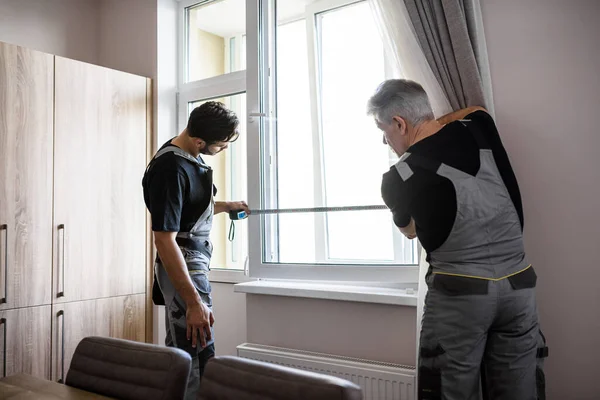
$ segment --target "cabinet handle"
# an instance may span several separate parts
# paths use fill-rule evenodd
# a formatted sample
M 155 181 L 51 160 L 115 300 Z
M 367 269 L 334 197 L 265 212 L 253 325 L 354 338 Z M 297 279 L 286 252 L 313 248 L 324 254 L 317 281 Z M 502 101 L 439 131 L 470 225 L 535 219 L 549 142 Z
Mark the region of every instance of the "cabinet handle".
M 65 269 L 66 265 L 65 260 L 65 255 L 66 251 L 65 244 L 65 225 L 61 223 L 58 227 L 58 232 L 62 231 L 62 257 L 60 257 L 60 264 L 59 279 L 60 289 L 58 293 L 57 292 L 57 297 L 64 297 L 65 287 Z
M 3 377 L 7 377 L 7 322 L 6 318 L 0 318 L 0 324 L 2 324 L 4 329 L 3 336 Z
M 4 296 L 0 300 L 0 304 L 7 304 L 8 280 L 8 228 L 7 224 L 1 224 L 0 229 L 5 231 L 4 262 Z
M 58 378 L 58 383 L 64 383 L 64 369 L 65 339 L 65 329 L 64 312 L 65 311 L 61 310 L 57 312 L 57 318 L 62 317 L 61 343 L 61 358 L 60 367 L 61 375 L 59 379 Z

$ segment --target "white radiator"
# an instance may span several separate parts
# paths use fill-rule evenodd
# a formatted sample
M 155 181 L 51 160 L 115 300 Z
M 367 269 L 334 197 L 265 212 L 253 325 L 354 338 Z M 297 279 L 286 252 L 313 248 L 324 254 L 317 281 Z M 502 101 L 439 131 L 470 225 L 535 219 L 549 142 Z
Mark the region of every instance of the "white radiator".
M 415 368 L 397 364 L 385 363 L 304 351 L 246 343 L 237 347 L 238 356 L 251 359 L 296 368 L 339 377 L 358 384 L 363 390 L 364 400 L 415 400 Z

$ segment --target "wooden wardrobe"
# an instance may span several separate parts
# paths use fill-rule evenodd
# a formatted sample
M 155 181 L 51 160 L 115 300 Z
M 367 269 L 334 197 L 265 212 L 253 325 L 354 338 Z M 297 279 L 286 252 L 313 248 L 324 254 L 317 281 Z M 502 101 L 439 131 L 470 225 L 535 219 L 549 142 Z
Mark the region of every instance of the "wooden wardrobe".
M 141 183 L 151 145 L 150 79 L 145 78 L 0 42 L 0 363 L 2 376 L 23 373 L 59 381 L 64 380 L 75 348 L 83 337 L 92 335 L 109 336 L 145 342 L 148 308 L 149 248 L 147 222 Z

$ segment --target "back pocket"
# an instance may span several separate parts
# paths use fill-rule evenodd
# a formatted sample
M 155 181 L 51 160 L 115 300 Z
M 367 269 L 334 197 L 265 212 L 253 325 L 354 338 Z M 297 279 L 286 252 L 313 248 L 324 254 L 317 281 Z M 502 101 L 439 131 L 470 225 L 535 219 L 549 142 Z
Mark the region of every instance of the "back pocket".
M 484 295 L 488 293 L 488 287 L 489 283 L 487 280 L 472 278 L 440 274 L 434 274 L 433 283 L 433 288 L 444 294 L 449 296 L 470 295 Z
M 513 289 L 516 290 L 532 288 L 536 287 L 537 276 L 532 266 L 525 270 L 515 275 L 508 277 L 508 279 Z

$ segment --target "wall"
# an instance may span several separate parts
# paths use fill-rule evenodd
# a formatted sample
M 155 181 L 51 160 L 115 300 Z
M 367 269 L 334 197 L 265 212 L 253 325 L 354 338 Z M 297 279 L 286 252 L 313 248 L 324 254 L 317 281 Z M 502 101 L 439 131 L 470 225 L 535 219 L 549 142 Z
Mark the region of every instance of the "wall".
M 526 244 L 529 256 L 538 273 L 538 301 L 542 326 L 549 342 L 550 354 L 547 365 L 549 399 L 598 399 L 600 391 L 600 381 L 597 376 L 600 348 L 597 341 L 600 330 L 600 271 L 598 267 L 600 228 L 599 196 L 600 148 L 597 119 L 600 106 L 600 55 L 598 51 L 600 3 L 596 0 L 502 0 L 483 0 L 482 4 L 493 84 L 497 123 L 517 174 L 524 199 Z
M 248 342 L 274 346 L 291 348 L 407 365 L 415 365 L 415 349 L 416 345 L 415 328 L 416 308 L 375 304 L 256 295 L 247 295 Z
M 104 66 L 152 78 L 156 78 L 157 40 L 157 0 L 0 0 L 0 40 L 57 55 Z
M 151 78 L 156 78 L 157 64 L 157 0 L 102 0 L 98 2 L 100 8 L 98 16 L 99 22 L 99 35 L 98 62 L 103 66 Z
M 97 17 L 99 8 L 96 0 L 0 0 L 0 41 L 6 42 L 69 58 L 92 63 L 97 63 L 99 58 L 99 22 Z
M 177 47 L 177 2 L 174 0 L 157 0 L 157 42 L 158 46 L 157 53 L 157 81 L 155 85 L 156 90 L 155 94 L 158 100 L 156 109 L 155 110 L 157 118 L 155 122 L 157 126 L 158 136 L 158 146 L 160 146 L 177 133 L 177 114 L 176 103 L 177 81 L 177 56 L 178 52 Z
M 217 355 L 237 355 L 236 347 L 241 344 L 247 341 L 247 324 L 246 301 L 246 294 L 233 293 L 233 285 L 222 283 L 211 283 L 215 321 L 214 327 L 216 340 L 215 347 Z

